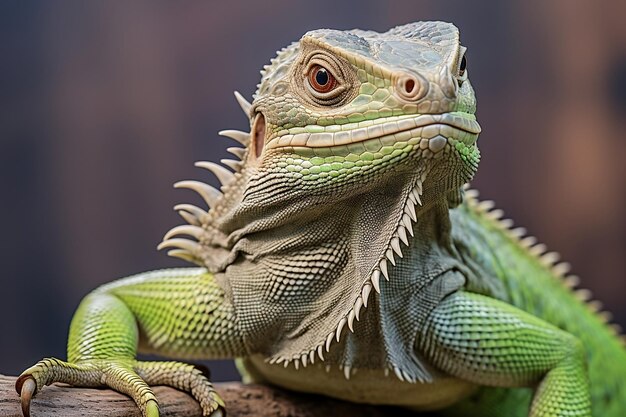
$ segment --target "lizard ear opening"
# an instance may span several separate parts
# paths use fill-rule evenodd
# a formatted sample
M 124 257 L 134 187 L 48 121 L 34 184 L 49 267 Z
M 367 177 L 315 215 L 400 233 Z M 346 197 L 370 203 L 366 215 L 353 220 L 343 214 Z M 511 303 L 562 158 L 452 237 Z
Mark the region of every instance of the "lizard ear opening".
M 253 149 L 253 153 L 257 159 L 261 156 L 265 141 L 266 127 L 265 118 L 262 113 L 257 113 L 254 120 L 251 131 L 252 138 L 251 142 Z

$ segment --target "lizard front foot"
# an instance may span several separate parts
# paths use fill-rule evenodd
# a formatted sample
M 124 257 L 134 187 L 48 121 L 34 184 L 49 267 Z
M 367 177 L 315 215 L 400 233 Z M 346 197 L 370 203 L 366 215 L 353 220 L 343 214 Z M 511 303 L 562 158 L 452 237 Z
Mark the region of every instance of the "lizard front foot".
M 16 382 L 16 390 L 20 396 L 23 415 L 29 417 L 31 399 L 43 386 L 58 382 L 84 387 L 108 387 L 130 396 L 141 410 L 143 417 L 159 417 L 158 401 L 149 385 L 167 385 L 191 394 L 200 404 L 203 416 L 221 417 L 225 415 L 224 402 L 214 389 L 207 377 L 197 368 L 191 365 L 179 362 L 154 362 L 123 359 L 94 359 L 73 363 L 66 362 L 53 358 L 46 358 L 22 373 Z

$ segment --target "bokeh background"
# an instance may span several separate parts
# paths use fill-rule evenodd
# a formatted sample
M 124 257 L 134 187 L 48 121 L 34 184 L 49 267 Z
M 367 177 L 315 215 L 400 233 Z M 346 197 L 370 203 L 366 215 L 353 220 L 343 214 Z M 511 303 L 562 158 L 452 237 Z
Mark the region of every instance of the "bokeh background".
M 311 29 L 326 27 L 341 29 L 359 28 L 379 30 L 417 20 L 442 20 L 455 22 L 468 49 L 468 70 L 478 96 L 483 161 L 474 183 L 484 198 L 493 199 L 511 217 L 573 263 L 573 270 L 622 325 L 626 322 L 625 132 L 626 122 L 626 2 L 553 0 L 477 1 L 303 1 L 286 0 L 238 2 L 186 1 L 85 2 L 81 1 L 3 1 L 0 10 L 0 373 L 17 374 L 44 356 L 65 357 L 65 344 L 70 317 L 82 297 L 96 286 L 118 277 L 156 268 L 185 265 L 154 249 L 166 231 L 181 221 L 170 208 L 178 202 L 197 201 L 192 192 L 172 189 L 172 182 L 196 177 L 211 182 L 215 179 L 192 166 L 193 161 L 225 158 L 229 140 L 215 134 L 223 128 L 247 129 L 247 122 L 231 94 L 235 88 L 250 98 L 260 77 L 258 71 L 278 50 Z M 216 381 L 237 378 L 231 362 L 211 364 Z

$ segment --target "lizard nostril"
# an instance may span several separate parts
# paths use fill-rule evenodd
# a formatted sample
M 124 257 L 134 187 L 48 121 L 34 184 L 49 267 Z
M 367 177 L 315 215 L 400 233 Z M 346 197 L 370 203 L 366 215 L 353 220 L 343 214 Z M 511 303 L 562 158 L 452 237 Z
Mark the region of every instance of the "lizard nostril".
M 403 100 L 414 102 L 422 98 L 426 93 L 427 89 L 427 85 L 425 81 L 413 75 L 403 74 L 398 78 L 396 86 L 397 93 Z

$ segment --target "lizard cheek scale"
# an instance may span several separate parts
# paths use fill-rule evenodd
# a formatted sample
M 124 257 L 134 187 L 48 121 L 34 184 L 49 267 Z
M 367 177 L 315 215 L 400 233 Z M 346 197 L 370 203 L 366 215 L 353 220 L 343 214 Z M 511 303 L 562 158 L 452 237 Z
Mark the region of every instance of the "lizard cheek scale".
M 70 326 L 67 361 L 47 357 L 23 372 L 16 383 L 24 415 L 29 416 L 31 398 L 54 381 L 89 387 L 107 386 L 132 397 L 145 417 L 159 417 L 159 402 L 149 386 L 163 383 L 190 393 L 200 404 L 203 415 L 222 416 L 227 407 L 205 374 L 184 362 L 137 361 L 138 352 L 192 359 L 237 358 L 244 382 L 256 382 L 363 403 L 400 406 L 414 410 L 444 410 L 447 416 L 619 417 L 626 408 L 626 352 L 617 333 L 584 290 L 572 290 L 578 281 L 558 256 L 506 220 L 490 201 L 480 202 L 468 185 L 478 168 L 480 157 L 475 95 L 468 77 L 466 53 L 455 25 L 443 22 L 414 22 L 381 33 L 363 30 L 312 30 L 284 48 L 264 67 L 252 102 L 234 92 L 251 131 L 225 130 L 218 133 L 237 142 L 221 162 L 199 161 L 195 165 L 212 173 L 222 185 L 216 188 L 196 179 L 177 182 L 174 187 L 196 191 L 207 205 L 179 204 L 174 207 L 184 222 L 168 231 L 157 248 L 191 263 L 195 267 L 158 270 L 127 277 L 99 287 L 81 301 Z

